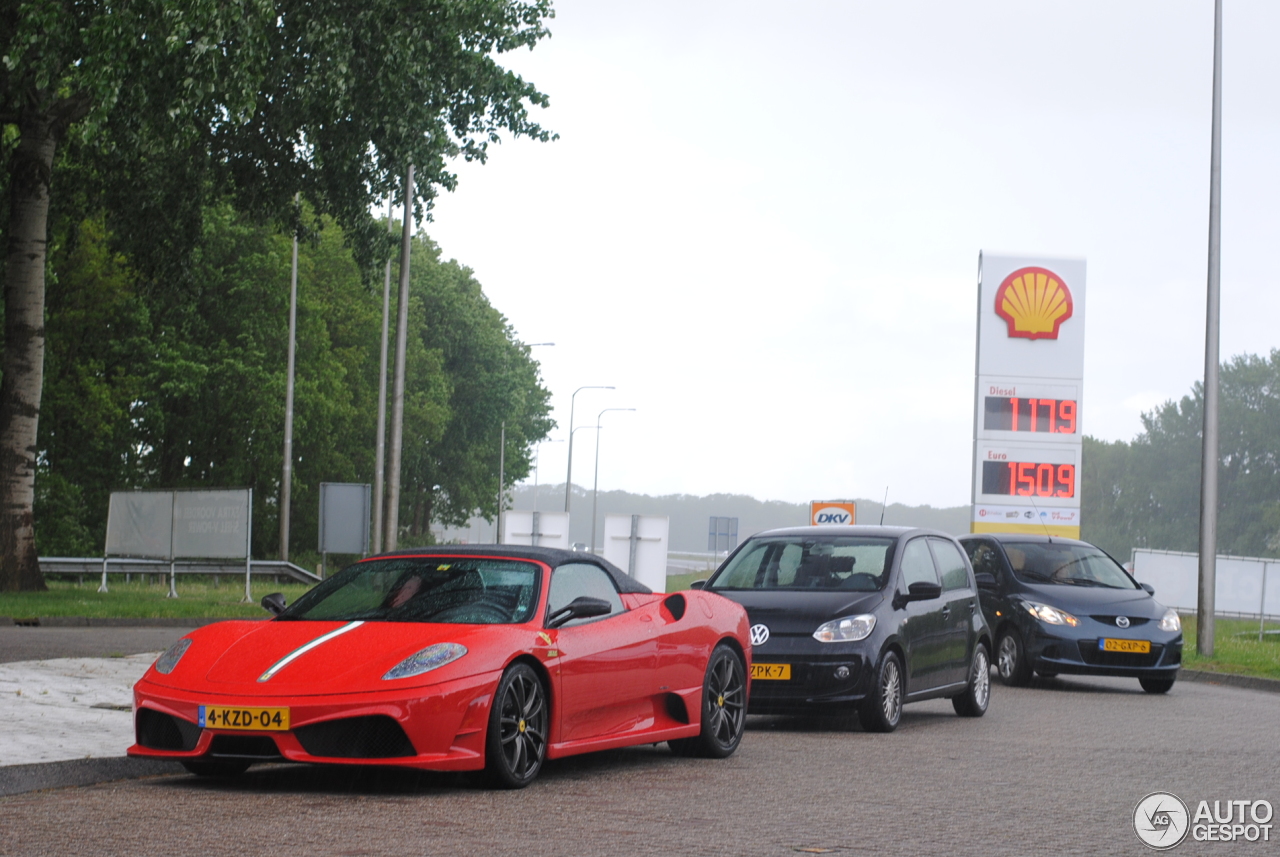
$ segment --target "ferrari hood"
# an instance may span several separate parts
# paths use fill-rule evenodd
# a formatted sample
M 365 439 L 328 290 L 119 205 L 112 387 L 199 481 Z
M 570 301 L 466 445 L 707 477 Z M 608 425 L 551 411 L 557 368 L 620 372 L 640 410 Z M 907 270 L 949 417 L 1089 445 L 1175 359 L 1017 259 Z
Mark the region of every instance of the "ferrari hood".
M 192 645 L 171 676 L 150 671 L 147 679 L 163 685 L 241 695 L 310 695 L 391 690 L 407 686 L 433 684 L 484 670 L 489 659 L 484 655 L 493 649 L 493 639 L 519 630 L 511 627 L 415 623 L 298 621 L 267 621 L 250 623 L 222 623 L 233 627 L 208 626 L 192 635 Z M 462 644 L 469 652 L 453 663 L 414 678 L 386 681 L 381 678 L 389 669 L 425 647 L 445 642 Z

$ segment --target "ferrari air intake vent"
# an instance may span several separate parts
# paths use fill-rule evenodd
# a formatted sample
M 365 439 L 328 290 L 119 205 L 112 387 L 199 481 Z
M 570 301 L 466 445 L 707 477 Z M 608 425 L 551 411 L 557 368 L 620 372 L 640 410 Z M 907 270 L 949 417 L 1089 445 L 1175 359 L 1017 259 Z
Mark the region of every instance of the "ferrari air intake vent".
M 178 751 L 189 751 L 194 749 L 200 737 L 201 729 L 195 724 L 149 708 L 139 708 L 136 717 L 136 740 L 139 745 L 152 749 Z
M 261 761 L 282 759 L 282 757 L 274 740 L 267 736 L 218 734 L 212 739 L 208 753 L 209 758 L 230 758 Z
M 333 720 L 301 727 L 294 730 L 294 734 L 309 755 L 334 758 L 384 758 L 414 756 L 416 751 L 404 732 L 394 719 L 385 714 Z

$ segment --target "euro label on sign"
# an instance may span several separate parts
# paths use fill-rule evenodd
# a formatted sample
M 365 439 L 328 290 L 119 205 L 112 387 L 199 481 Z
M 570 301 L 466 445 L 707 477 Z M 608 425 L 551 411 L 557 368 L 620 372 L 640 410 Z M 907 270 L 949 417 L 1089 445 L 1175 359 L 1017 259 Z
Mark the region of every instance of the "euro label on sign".
M 810 524 L 816 526 L 845 525 L 852 525 L 856 523 L 856 503 L 845 501 L 813 501 L 810 505 Z

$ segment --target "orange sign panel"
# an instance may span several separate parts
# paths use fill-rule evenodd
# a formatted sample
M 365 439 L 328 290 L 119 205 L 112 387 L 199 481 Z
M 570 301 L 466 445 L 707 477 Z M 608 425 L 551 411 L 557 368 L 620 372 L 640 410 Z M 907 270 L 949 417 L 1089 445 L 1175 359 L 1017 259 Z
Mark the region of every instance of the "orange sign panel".
M 1004 279 L 995 295 L 995 311 L 1007 324 L 1009 338 L 1058 339 L 1060 324 L 1073 316 L 1072 294 L 1061 277 L 1044 267 L 1025 267 L 1014 271 Z
M 819 526 L 824 525 L 853 525 L 856 521 L 856 503 L 840 501 L 825 502 L 821 501 L 813 501 L 810 508 L 811 518 L 811 525 Z

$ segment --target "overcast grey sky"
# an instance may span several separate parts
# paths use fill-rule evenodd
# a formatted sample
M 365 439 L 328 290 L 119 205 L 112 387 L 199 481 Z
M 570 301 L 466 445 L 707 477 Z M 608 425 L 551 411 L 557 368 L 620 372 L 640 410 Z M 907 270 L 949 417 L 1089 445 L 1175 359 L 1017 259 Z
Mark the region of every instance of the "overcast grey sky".
M 979 250 L 1088 258 L 1088 305 L 1083 430 L 1097 438 L 1130 439 L 1140 430 L 1140 412 L 1187 392 L 1203 370 L 1213 0 L 1141 2 L 615 2 L 560 0 L 550 40 L 507 61 L 552 97 L 539 119 L 562 136 L 554 144 L 504 143 L 483 167 L 460 165 L 460 190 L 441 199 L 429 231 L 447 255 L 469 265 L 526 342 L 557 342 L 537 350 L 564 438 L 572 390 L 588 383 L 618 387 L 579 394 L 576 423 L 590 425 L 604 407 L 636 407 L 638 412 L 605 414 L 600 457 L 600 486 L 654 494 L 731 492 L 795 501 L 890 494 L 890 501 L 952 505 L 969 502 L 977 261 Z M 1280 212 L 1280 2 L 1224 0 L 1223 356 L 1280 348 Z M 540 482 L 564 480 L 566 443 L 542 446 Z M 575 443 L 574 482 L 591 485 L 592 431 Z

